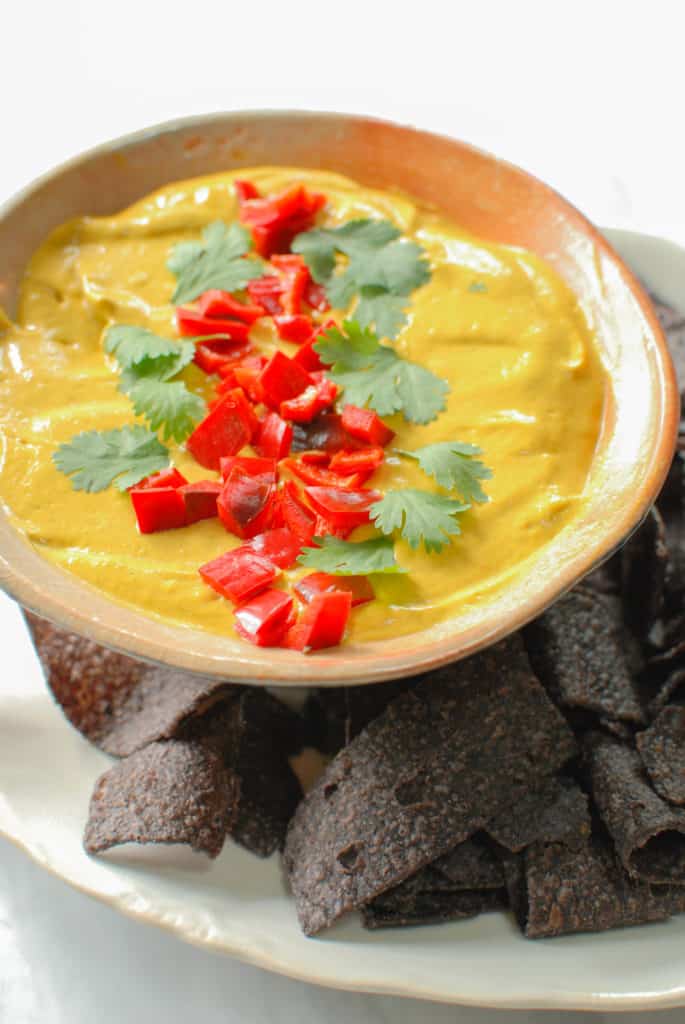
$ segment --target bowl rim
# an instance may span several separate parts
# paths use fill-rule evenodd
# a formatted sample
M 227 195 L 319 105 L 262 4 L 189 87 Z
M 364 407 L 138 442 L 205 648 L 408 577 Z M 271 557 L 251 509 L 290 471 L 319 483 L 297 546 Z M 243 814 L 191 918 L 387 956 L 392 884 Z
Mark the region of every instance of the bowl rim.
M 217 656 L 188 651 L 178 637 L 213 637 L 201 631 L 162 621 L 113 600 L 89 584 L 44 561 L 18 531 L 9 528 L 17 542 L 9 559 L 0 544 L 0 587 L 25 607 L 105 646 L 135 658 L 199 674 L 251 685 L 360 685 L 426 672 L 467 656 L 526 625 L 620 547 L 646 516 L 666 477 L 675 446 L 680 412 L 680 396 L 667 342 L 649 298 L 638 279 L 598 228 L 557 190 L 523 168 L 456 137 L 381 118 L 335 111 L 264 109 L 203 113 L 164 121 L 106 141 L 74 155 L 30 182 L 0 204 L 1 221 L 50 181 L 96 158 L 161 136 L 218 123 L 278 119 L 306 121 L 312 119 L 400 129 L 424 137 L 455 144 L 475 155 L 533 181 L 537 189 L 562 203 L 566 214 L 603 256 L 609 257 L 638 305 L 655 345 L 657 377 L 653 392 L 660 415 L 654 434 L 649 470 L 620 513 L 598 539 L 573 558 L 560 575 L 549 578 L 488 628 L 483 622 L 398 654 L 361 653 L 359 644 L 325 651 L 304 659 L 297 652 L 279 651 L 278 664 L 270 660 L 268 648 Z M 126 628 L 109 624 L 103 616 L 88 612 L 88 596 L 95 595 L 132 621 Z M 41 587 L 29 569 L 33 555 L 52 578 L 54 588 Z M 81 596 L 83 608 L 75 607 L 69 597 Z M 418 639 L 422 630 L 410 635 Z

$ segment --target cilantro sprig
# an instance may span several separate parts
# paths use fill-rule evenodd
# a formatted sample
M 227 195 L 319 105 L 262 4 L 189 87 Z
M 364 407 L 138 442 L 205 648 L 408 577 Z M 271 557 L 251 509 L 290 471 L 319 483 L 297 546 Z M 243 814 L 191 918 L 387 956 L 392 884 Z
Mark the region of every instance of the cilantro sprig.
M 296 236 L 291 249 L 302 255 L 315 281 L 324 286 L 332 307 L 346 309 L 357 298 L 354 317 L 363 328 L 373 325 L 380 336 L 394 339 L 407 321 L 406 310 L 411 292 L 430 280 L 430 268 L 424 251 L 418 244 L 402 239 L 398 228 L 387 220 L 356 219 L 335 228 L 316 228 Z M 345 265 L 341 267 L 338 255 L 346 259 Z
M 486 503 L 490 499 L 480 486 L 480 481 L 492 479 L 492 470 L 475 456 L 483 454 L 479 447 L 461 442 L 446 441 L 427 445 L 412 451 L 396 449 L 399 454 L 417 461 L 424 472 L 433 477 L 440 486 L 446 490 L 456 492 L 464 502 Z
M 95 431 L 82 432 L 74 437 L 70 442 L 62 444 L 53 454 L 53 460 L 58 469 L 70 477 L 74 490 L 94 493 L 104 490 L 113 483 L 120 491 L 124 491 L 149 475 L 167 467 L 169 463 L 169 452 L 153 432 L 140 425 L 128 425 L 121 428 L 101 432 Z
M 121 370 L 119 389 L 131 399 L 136 414 L 145 418 L 152 430 L 162 430 L 164 439 L 182 441 L 192 432 L 195 424 L 206 413 L 205 403 L 199 396 L 189 391 L 183 381 L 172 380 L 193 360 L 195 347 L 193 342 L 187 341 L 179 344 L 158 336 L 146 329 L 131 325 L 116 325 L 109 328 L 105 336 L 105 350 L 114 356 Z
M 395 561 L 393 541 L 383 536 L 360 542 L 345 541 L 332 536 L 314 537 L 313 543 L 318 546 L 305 547 L 297 561 L 301 566 L 336 575 L 366 575 L 376 573 L 391 574 L 407 572 Z
M 457 515 L 469 509 L 469 505 L 441 495 L 414 489 L 388 490 L 381 499 L 370 507 L 370 516 L 384 535 L 392 535 L 397 529 L 412 549 L 417 549 L 422 542 L 427 553 L 441 551 L 451 537 L 461 533 Z
M 237 222 L 228 225 L 216 220 L 205 228 L 200 242 L 193 241 L 180 243 L 175 246 L 166 265 L 177 278 L 176 288 L 172 296 L 172 302 L 178 306 L 191 301 L 209 289 L 221 289 L 231 292 L 244 288 L 249 281 L 261 276 L 264 270 L 262 261 L 256 258 L 244 259 L 251 247 L 251 237 L 249 231 Z
M 314 346 L 322 361 L 329 366 L 328 375 L 345 393 L 347 403 L 373 408 L 382 416 L 401 411 L 408 421 L 424 425 L 434 419 L 445 407 L 449 386 L 447 382 L 423 367 L 403 358 L 392 347 L 381 344 L 377 334 L 369 327 L 363 328 L 358 322 L 348 320 L 343 323 L 342 331 L 336 327 L 328 329 Z

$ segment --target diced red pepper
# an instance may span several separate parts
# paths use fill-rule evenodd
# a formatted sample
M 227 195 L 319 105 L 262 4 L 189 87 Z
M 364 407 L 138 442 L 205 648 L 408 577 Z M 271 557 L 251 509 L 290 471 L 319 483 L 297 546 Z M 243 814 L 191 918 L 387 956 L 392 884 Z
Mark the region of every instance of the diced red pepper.
M 328 468 L 290 458 L 281 461 L 282 467 L 288 469 L 306 483 L 326 487 L 332 487 L 344 490 L 355 490 L 359 488 L 362 482 L 362 478 L 356 475 L 346 476 L 332 472 Z
M 285 314 L 275 316 L 274 319 L 279 338 L 299 345 L 309 340 L 315 331 L 310 317 L 302 314 Z
M 292 597 L 282 590 L 268 589 L 235 610 L 236 630 L 242 638 L 259 646 L 279 646 L 290 626 L 293 603 Z
M 176 487 L 159 487 L 155 488 L 131 489 L 130 494 L 140 532 L 146 534 L 186 526 L 184 498 Z
M 182 337 L 196 337 L 212 335 L 219 335 L 236 342 L 245 342 L 248 338 L 249 324 L 236 319 L 210 317 L 202 315 L 200 312 L 179 306 L 176 311 L 176 318 L 178 330 Z
M 305 495 L 315 510 L 335 527 L 341 527 L 345 529 L 352 529 L 370 521 L 369 510 L 370 506 L 382 497 L 378 491 L 342 489 L 336 487 L 318 486 L 310 486 L 305 488 Z
M 324 467 L 328 467 L 332 457 L 326 452 L 313 450 L 315 451 L 305 451 L 300 456 L 300 461 L 306 465 Z
M 242 538 L 250 538 L 271 528 L 275 508 L 276 486 L 270 476 L 253 476 L 246 472 L 239 466 L 235 466 L 229 473 L 217 502 L 219 516 L 223 524 L 228 531 Z
M 295 185 L 280 194 L 266 198 L 258 197 L 243 200 L 240 205 L 239 219 L 252 227 L 253 242 L 258 253 L 267 258 L 274 253 L 287 252 L 296 234 L 307 230 L 312 226 L 316 212 L 325 204 L 325 196 L 318 194 L 310 193 L 302 185 Z
M 249 456 L 228 456 L 220 458 L 220 472 L 225 481 L 236 466 L 249 475 L 255 477 L 265 476 L 270 478 L 271 482 L 276 483 L 278 470 L 276 459 L 267 457 L 261 458 Z
M 217 501 L 223 485 L 216 481 L 203 480 L 193 483 L 186 484 L 179 489 L 185 504 L 185 515 L 187 524 L 191 524 L 206 518 L 212 518 L 218 516 Z
M 300 313 L 302 303 L 308 283 L 311 279 L 309 270 L 302 256 L 289 254 L 287 255 L 273 255 L 271 262 L 283 274 L 283 290 L 281 298 L 281 303 L 286 314 L 296 315 Z
M 253 537 L 248 544 L 254 551 L 270 560 L 281 569 L 286 569 L 294 565 L 300 552 L 302 544 L 296 535 L 287 527 L 279 527 Z
M 261 403 L 263 399 L 263 391 L 260 378 L 263 367 L 261 363 L 252 362 L 252 356 L 249 362 L 235 367 L 233 371 L 236 380 L 238 384 L 246 393 L 251 400 L 256 403 Z
M 305 190 L 303 186 L 296 184 L 277 194 L 269 197 L 258 196 L 251 200 L 245 200 L 241 206 L 240 215 L 241 222 L 253 226 L 270 226 L 279 221 L 286 220 L 303 212 L 303 204 L 306 208 Z
M 380 447 L 370 447 L 351 452 L 339 452 L 333 455 L 330 462 L 330 470 L 343 475 L 361 474 L 366 479 L 384 462 L 384 450 Z
M 309 422 L 324 409 L 330 406 L 337 396 L 337 387 L 332 381 L 322 380 L 311 385 L 296 397 L 281 403 L 280 414 L 285 419 L 297 422 Z
M 279 460 L 287 456 L 290 450 L 293 434 L 293 426 L 284 420 L 276 412 L 268 412 L 261 423 L 256 437 L 254 441 L 254 447 L 262 456 Z
M 305 289 L 304 298 L 305 302 L 312 308 L 322 312 L 326 311 L 330 308 L 330 304 L 328 300 L 323 286 L 311 280 Z
M 260 194 L 256 186 L 251 182 L 244 180 L 234 180 L 234 187 L 239 203 L 245 202 L 245 200 L 257 198 Z
M 305 505 L 300 496 L 299 489 L 293 481 L 287 481 L 279 492 L 278 501 L 278 519 L 299 541 L 303 545 L 309 544 L 315 532 L 316 517 L 310 508 Z
M 267 558 L 257 554 L 245 545 L 225 553 L 200 567 L 199 572 L 204 581 L 222 596 L 235 603 L 246 601 L 270 585 L 280 572 Z
M 350 451 L 361 447 L 360 443 L 343 428 L 341 415 L 334 413 L 324 413 L 309 424 L 298 424 L 294 427 L 292 447 L 294 451 L 320 450 L 332 453 L 342 450 Z
M 269 406 L 278 410 L 283 402 L 295 397 L 312 384 L 312 380 L 308 373 L 281 352 L 277 350 L 261 372 L 259 380 L 262 388 L 264 402 Z
M 230 292 L 218 289 L 210 289 L 199 296 L 198 303 L 198 311 L 203 317 L 216 318 L 228 317 L 237 319 L 247 324 L 251 324 L 264 315 L 266 311 L 261 305 L 243 303 L 235 299 Z
M 153 488 L 163 488 L 167 487 L 178 488 L 188 483 L 187 479 L 174 467 L 170 467 L 146 477 L 134 486 L 136 490 L 140 490 Z
M 342 641 L 349 618 L 352 604 L 352 596 L 348 591 L 333 590 L 317 594 L 305 608 L 298 622 L 289 632 L 286 639 L 286 646 L 299 650 L 313 650 L 336 646 Z
M 237 349 L 237 343 L 230 340 L 217 339 L 210 341 L 196 343 L 193 361 L 205 372 L 209 374 L 221 374 L 225 367 L 230 367 L 235 361 L 236 354 L 243 351 L 242 346 Z
M 219 471 L 221 457 L 234 454 L 251 441 L 259 425 L 257 418 L 243 391 L 238 388 L 227 393 L 222 400 L 197 426 L 186 442 L 186 447 L 199 463 L 207 468 Z
M 235 378 L 234 367 L 226 367 L 224 372 L 221 375 L 221 379 L 215 388 L 216 393 L 220 396 L 225 394 L 229 391 L 234 389 L 240 386 Z
M 230 377 L 232 372 L 236 366 L 246 361 L 247 357 L 254 351 L 252 344 L 249 341 L 242 345 L 235 345 L 232 351 L 228 354 L 224 363 L 217 370 L 220 376 L 225 377 Z M 199 343 L 211 345 L 213 343 L 210 342 L 206 343 Z M 200 346 L 196 345 L 196 349 Z
M 316 515 L 316 519 L 314 537 L 324 537 L 328 535 L 343 539 L 347 539 L 355 527 L 344 526 L 334 522 L 320 515 Z
M 395 435 L 393 431 L 383 422 L 375 411 L 348 404 L 344 406 L 342 413 L 342 426 L 354 437 L 368 445 L 385 447 Z
M 277 275 L 270 274 L 251 281 L 247 283 L 247 290 L 253 303 L 261 305 L 270 315 L 274 316 L 283 313 L 283 308 L 280 301 L 283 289 L 281 280 Z
M 321 593 L 336 590 L 349 591 L 352 597 L 351 604 L 354 607 L 374 600 L 375 594 L 372 585 L 366 576 L 336 576 L 319 572 L 309 575 L 299 580 L 293 588 L 304 603 L 310 603 L 315 596 Z
M 316 341 L 316 336 L 309 341 L 303 343 L 296 353 L 292 357 L 293 361 L 307 371 L 318 371 L 324 368 L 318 353 L 314 349 L 314 345 Z

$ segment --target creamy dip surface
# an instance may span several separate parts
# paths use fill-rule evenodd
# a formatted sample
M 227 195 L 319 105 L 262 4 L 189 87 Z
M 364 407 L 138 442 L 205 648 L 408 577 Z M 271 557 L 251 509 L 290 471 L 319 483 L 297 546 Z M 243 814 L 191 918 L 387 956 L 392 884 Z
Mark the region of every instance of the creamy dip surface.
M 481 241 L 405 195 L 368 189 L 334 173 L 264 167 L 173 183 L 112 218 L 81 218 L 57 229 L 34 254 L 23 281 L 15 324 L 4 328 L 0 315 L 0 498 L 16 526 L 44 557 L 111 596 L 152 616 L 221 634 L 233 633 L 232 606 L 201 581 L 197 567 L 240 543 L 214 518 L 180 529 L 141 536 L 129 497 L 113 488 L 94 494 L 77 492 L 51 461 L 56 447 L 83 430 L 106 430 L 134 421 L 130 400 L 117 390 L 116 364 L 103 350 L 103 332 L 113 323 L 139 324 L 169 338 L 177 338 L 171 297 L 176 280 L 165 265 L 174 243 L 196 238 L 209 222 L 238 218 L 233 178 L 252 179 L 264 193 L 276 192 L 298 181 L 328 196 L 321 222 L 334 225 L 355 217 L 386 217 L 424 248 L 431 263 L 432 279 L 410 296 L 409 321 L 394 343 L 400 353 L 450 381 L 447 409 L 427 426 L 408 424 L 400 414 L 386 419 L 397 435 L 381 468 L 367 486 L 431 488 L 431 482 L 413 462 L 392 455 L 392 447 L 411 449 L 442 440 L 478 444 L 494 477 L 484 484 L 491 501 L 475 506 L 462 517 L 462 532 L 439 555 L 412 550 L 398 539 L 396 556 L 407 576 L 373 576 L 377 600 L 355 610 L 348 635 L 355 641 L 382 639 L 422 629 L 489 600 L 513 578 L 528 571 L 531 557 L 578 515 L 601 426 L 607 383 L 589 325 L 572 292 L 549 266 L 530 253 Z M 277 341 L 271 321 L 261 320 L 250 335 L 266 354 L 280 347 L 291 355 L 295 347 Z M 178 445 L 170 444 L 173 462 L 191 481 L 213 477 Z M 189 387 L 209 397 L 216 382 L 193 365 L 183 373 Z M 359 540 L 374 532 L 365 526 L 351 537 Z M 284 574 L 289 578 L 306 573 L 301 569 Z

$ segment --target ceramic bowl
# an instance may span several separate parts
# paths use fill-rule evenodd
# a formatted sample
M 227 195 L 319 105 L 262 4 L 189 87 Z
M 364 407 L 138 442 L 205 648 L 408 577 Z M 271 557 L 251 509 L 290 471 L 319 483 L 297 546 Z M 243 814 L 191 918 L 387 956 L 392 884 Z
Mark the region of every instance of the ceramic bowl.
M 396 187 L 436 206 L 470 231 L 491 241 L 526 247 L 550 262 L 576 293 L 594 328 L 613 391 L 588 479 L 590 498 L 576 519 L 537 553 L 528 572 L 488 603 L 417 634 L 367 644 L 350 644 L 306 658 L 291 651 L 253 648 L 236 639 L 165 624 L 112 601 L 83 582 L 42 559 L 11 526 L 0 510 L 0 585 L 24 605 L 66 627 L 133 656 L 231 680 L 255 684 L 359 684 L 421 672 L 462 657 L 506 635 L 534 617 L 618 547 L 642 519 L 662 485 L 672 454 L 680 405 L 667 345 L 645 292 L 603 236 L 566 200 L 529 174 L 461 142 L 400 125 L 355 116 L 299 112 L 245 112 L 206 116 L 166 124 L 102 145 L 48 174 L 0 209 L 0 305 L 12 313 L 22 272 L 29 256 L 51 229 L 76 215 L 109 215 L 169 181 L 244 166 L 267 164 L 321 168 L 341 172 L 371 187 Z

